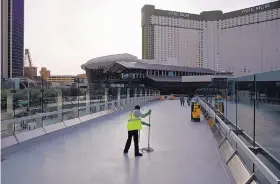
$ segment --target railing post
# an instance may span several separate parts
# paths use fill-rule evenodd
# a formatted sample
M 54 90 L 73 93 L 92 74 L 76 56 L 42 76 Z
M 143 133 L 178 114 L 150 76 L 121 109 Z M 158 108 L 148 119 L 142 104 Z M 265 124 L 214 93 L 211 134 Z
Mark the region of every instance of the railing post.
M 13 107 L 13 93 L 9 90 L 7 93 L 7 115 L 9 119 L 10 119 L 14 118 Z
M 117 101 L 117 108 L 121 108 L 120 107 L 121 93 L 121 88 L 118 88 L 118 92 Z
M 62 92 L 61 90 L 58 90 L 57 95 L 57 110 L 60 111 L 63 109 L 63 105 Z M 58 122 L 63 121 L 62 117 L 62 113 L 59 113 L 57 116 Z M 37 124 L 36 127 L 37 129 Z
M 254 86 L 254 104 L 253 109 L 254 107 L 253 112 L 253 143 L 254 153 L 257 154 L 255 147 L 256 149 L 256 140 L 255 142 L 256 134 L 255 136 L 256 132 L 256 126 L 255 128 L 256 120 L 255 122 L 256 118 L 256 96 L 257 98 L 256 94 L 257 86 L 256 79 L 256 75 L 254 75 L 254 84 L 253 82 Z M 253 162 L 253 174 L 255 171 L 255 165 Z
M 90 113 L 90 92 L 89 88 L 87 88 L 86 93 L 86 111 L 89 115 Z
M 130 88 L 127 88 L 127 104 L 125 105 L 126 107 L 130 105 L 131 101 L 130 103 Z
M 127 106 L 126 105 L 127 99 L 122 99 L 122 103 L 123 107 L 122 105 L 123 109 Z
M 73 109 L 73 119 L 80 117 L 79 116 L 79 111 L 78 107 L 74 108 Z
M 78 99 L 77 104 L 77 109 L 78 107 L 77 112 L 77 117 L 79 117 L 79 109 L 80 103 L 79 105 L 80 99 L 80 87 L 79 78 L 77 78 L 77 91 L 78 89 L 77 94 L 77 101 Z
M 156 100 L 158 97 L 158 91 L 156 89 L 155 96 Z
M 105 104 L 105 110 L 109 109 L 108 108 L 108 88 L 105 88 L 104 100 Z
M 137 88 L 135 88 L 134 91 L 134 105 L 138 105 L 137 94 Z
M 96 112 L 100 112 L 100 102 L 96 103 L 95 104 Z
M 145 89 L 145 102 L 147 99 L 147 89 Z
M 109 109 L 114 109 L 115 107 L 115 100 L 111 100 L 110 102 L 111 104 L 111 108 Z
M 138 89 L 140 90 L 140 99 L 139 97 L 140 101 L 140 105 L 141 104 L 143 100 L 142 99 L 142 89 Z

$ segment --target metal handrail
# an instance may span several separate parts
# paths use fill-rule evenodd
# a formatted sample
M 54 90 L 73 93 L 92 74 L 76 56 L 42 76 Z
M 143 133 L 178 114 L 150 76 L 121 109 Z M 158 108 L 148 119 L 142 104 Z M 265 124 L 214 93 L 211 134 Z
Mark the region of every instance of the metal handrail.
M 248 157 L 256 166 L 261 173 L 269 180 L 271 184 L 279 184 L 280 180 L 259 158 L 252 152 L 238 136 L 232 131 L 231 131 L 230 135 L 231 137 L 239 147 L 240 148 L 241 148 Z
M 215 116 L 216 120 L 220 123 L 220 127 L 226 131 L 227 136 L 230 136 L 232 139 L 246 155 L 257 167 L 259 171 L 263 174 L 270 183 L 274 184 L 278 184 L 280 183 L 280 179 L 261 161 L 246 145 L 236 134 L 227 124 L 216 114 Z M 200 99 L 200 102 L 201 104 L 205 109 L 210 111 L 210 108 L 213 112 L 212 108 L 208 106 L 209 105 L 205 103 L 204 100 Z
M 91 104 L 87 106 L 76 107 L 69 109 L 65 109 L 51 112 L 41 113 L 37 113 L 39 114 L 24 117 L 16 118 L 11 119 L 2 121 L 1 123 L 2 125 L 6 125 L 11 123 L 15 123 L 23 121 L 30 120 L 34 119 L 41 118 L 52 115 L 56 115 L 64 113 L 69 112 L 80 110 L 87 109 L 85 108 L 92 107 L 96 107 L 94 106 L 99 105 L 101 106 L 106 104 L 106 102 L 101 102 L 103 103 L 97 103 Z M 119 101 L 108 101 L 107 104 L 113 104 Z M 140 98 L 141 97 L 137 97 L 135 98 L 131 98 L 129 99 L 136 100 L 136 98 Z M 128 100 L 126 99 L 121 99 L 126 101 Z
M 50 112 L 43 113 L 39 113 L 35 115 L 18 118 L 15 118 L 7 120 L 2 121 L 1 124 L 3 125 L 11 123 L 20 121 L 24 121 L 34 119 L 40 118 L 52 115 L 56 115 L 59 114 L 73 111 L 78 110 L 86 109 L 88 107 L 93 107 L 97 105 L 97 104 L 90 104 L 92 105 L 86 106 L 76 107 L 68 109 L 66 109 Z M 98 103 L 98 106 L 99 105 L 103 105 L 106 103 Z M 110 102 L 108 102 L 108 104 L 113 103 L 112 101 Z
M 258 149 L 260 153 L 261 154 L 268 160 L 270 161 L 272 165 L 276 167 L 276 168 L 280 170 L 280 160 L 278 159 L 274 156 L 256 141 L 255 142 L 255 146 L 261 149 Z M 247 133 L 242 130 L 242 128 L 236 125 L 230 121 L 225 117 L 223 115 L 223 119 L 226 119 L 228 124 L 229 124 L 233 127 L 236 128 L 240 135 L 247 141 L 252 144 L 253 144 L 253 140 Z M 221 116 L 221 112 L 213 107 L 213 105 L 206 102 L 207 103 L 203 102 L 211 109 L 216 114 L 213 109 L 215 109 L 215 111 L 220 113 Z

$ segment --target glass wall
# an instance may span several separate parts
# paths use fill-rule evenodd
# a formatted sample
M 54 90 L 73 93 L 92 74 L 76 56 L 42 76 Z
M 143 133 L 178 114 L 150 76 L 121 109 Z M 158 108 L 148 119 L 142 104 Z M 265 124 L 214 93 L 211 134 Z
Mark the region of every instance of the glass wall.
M 198 90 L 199 93 L 204 96 L 204 99 L 215 108 L 221 112 L 230 122 L 229 125 L 246 145 L 280 178 L 280 96 L 280 70 L 266 73 L 246 76 L 224 81 L 218 84 L 212 84 L 211 88 L 204 90 L 208 90 L 212 92 L 201 93 L 203 90 Z M 242 152 L 235 143 L 231 146 L 238 151 L 249 170 L 253 173 L 256 172 L 258 179 L 264 183 L 268 182 L 261 175 L 255 165 Z M 222 102 L 223 108 L 219 106 L 219 102 Z

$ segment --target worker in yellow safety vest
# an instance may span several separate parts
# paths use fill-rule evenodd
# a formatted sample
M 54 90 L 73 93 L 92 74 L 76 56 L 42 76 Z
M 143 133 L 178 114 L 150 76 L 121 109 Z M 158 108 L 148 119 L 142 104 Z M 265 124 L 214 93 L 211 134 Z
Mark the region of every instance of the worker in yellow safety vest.
M 142 156 L 142 155 L 139 151 L 139 138 L 138 131 L 142 130 L 142 125 L 150 126 L 150 124 L 146 123 L 143 121 L 141 121 L 141 118 L 144 118 L 150 115 L 151 113 L 151 108 L 147 113 L 143 114 L 140 111 L 140 106 L 138 105 L 136 105 L 133 111 L 130 113 L 127 125 L 128 133 L 128 138 L 126 142 L 125 148 L 123 152 L 124 152 L 124 154 L 128 153 L 131 144 L 132 136 L 134 140 L 135 156 Z

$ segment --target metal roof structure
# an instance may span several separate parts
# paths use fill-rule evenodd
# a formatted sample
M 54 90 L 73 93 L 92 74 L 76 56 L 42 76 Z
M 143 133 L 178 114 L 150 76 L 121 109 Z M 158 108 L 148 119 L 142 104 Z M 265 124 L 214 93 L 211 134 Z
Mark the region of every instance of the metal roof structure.
M 146 77 L 154 81 L 161 82 L 182 82 L 182 77 L 180 76 L 171 76 L 173 77 L 169 76 L 148 76 Z
M 49 76 L 50 78 L 55 77 L 77 77 L 74 75 L 51 75 Z
M 260 73 L 256 73 L 255 75 L 256 77 L 256 81 L 264 81 L 262 82 L 269 81 L 280 81 L 280 70 L 275 70 L 277 71 L 272 71 Z M 249 82 L 250 81 L 254 81 L 254 75 L 248 75 L 246 76 L 236 77 L 235 80 L 237 79 L 239 81 L 245 81 Z
M 90 60 L 86 63 L 82 65 L 81 66 L 82 69 L 97 69 L 101 67 L 108 67 L 112 66 L 116 63 L 117 63 L 125 67 L 125 68 L 134 69 L 154 70 L 173 71 L 184 72 L 205 73 L 214 74 L 215 72 L 216 71 L 210 69 L 204 68 L 199 68 L 180 66 L 176 66 L 172 65 L 162 64 L 157 61 L 153 60 L 143 60 L 139 59 L 135 56 L 128 54 L 118 54 L 116 55 L 112 55 L 95 58 Z
M 117 61 L 115 62 L 127 68 L 136 69 L 154 70 L 158 70 L 173 71 L 187 72 L 204 73 L 215 73 L 215 71 L 210 69 L 204 68 L 197 68 L 189 67 L 177 66 L 169 65 L 153 64 L 138 62 L 131 62 L 121 61 Z

